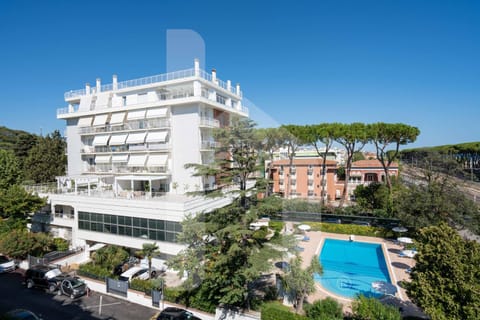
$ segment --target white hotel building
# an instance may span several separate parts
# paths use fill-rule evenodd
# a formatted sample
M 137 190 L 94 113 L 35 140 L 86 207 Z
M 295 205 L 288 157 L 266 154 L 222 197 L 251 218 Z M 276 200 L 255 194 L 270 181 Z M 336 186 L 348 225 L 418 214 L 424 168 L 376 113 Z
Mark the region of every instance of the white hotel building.
M 68 107 L 57 110 L 57 118 L 66 120 L 66 128 L 68 163 L 68 176 L 57 178 L 57 193 L 46 192 L 52 212 L 45 221 L 48 229 L 57 235 L 70 239 L 75 247 L 100 243 L 113 244 L 140 249 L 145 242 L 156 242 L 163 253 L 173 255 L 181 250 L 182 246 L 176 243 L 176 235 L 181 229 L 180 223 L 186 214 L 212 210 L 230 203 L 230 198 L 212 199 L 187 196 L 185 192 L 207 190 L 215 185 L 215 177 L 207 179 L 192 176 L 192 170 L 183 167 L 188 163 L 209 163 L 213 161 L 215 142 L 212 136 L 212 129 L 228 125 L 233 117 L 248 117 L 248 110 L 243 106 L 240 85 L 232 86 L 230 81 L 224 82 L 217 78 L 215 69 L 210 74 L 199 68 L 199 61 L 195 59 L 194 68 L 150 77 L 119 82 L 114 74 L 112 84 L 102 85 L 98 78 L 95 86 L 86 85 L 84 89 L 66 92 L 65 97 Z

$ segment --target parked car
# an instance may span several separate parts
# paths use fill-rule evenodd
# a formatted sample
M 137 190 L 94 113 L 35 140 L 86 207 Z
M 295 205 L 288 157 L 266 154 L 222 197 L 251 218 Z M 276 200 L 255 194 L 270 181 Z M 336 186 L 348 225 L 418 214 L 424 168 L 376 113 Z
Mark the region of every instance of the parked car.
M 155 319 L 158 320 L 201 320 L 201 319 L 195 316 L 190 312 L 186 310 L 179 308 L 172 307 L 168 307 L 163 310 Z
M 130 281 L 135 278 L 140 278 L 138 279 L 146 280 L 150 278 L 148 270 L 148 268 L 135 266 L 129 269 L 123 273 L 119 276 L 119 280 L 126 281 Z
M 118 276 L 132 267 L 140 261 L 135 257 L 132 257 L 132 256 L 127 259 L 114 267 L 114 271 L 113 273 Z
M 38 265 L 32 267 L 26 271 L 25 276 L 25 283 L 27 288 L 39 287 L 48 289 L 49 292 L 55 292 L 58 288 L 60 284 L 66 277 L 58 268 L 50 266 Z
M 66 295 L 70 297 L 72 299 L 82 296 L 86 294 L 88 289 L 86 285 L 83 281 L 78 278 L 74 277 L 68 277 L 63 280 L 59 286 L 57 294 L 60 295 Z
M 326 223 L 341 224 L 341 219 L 337 218 L 325 218 L 327 219 L 323 219 L 322 222 Z
M 6 319 L 19 320 L 43 320 L 31 311 L 24 309 L 16 309 L 11 311 L 10 311 L 5 314 L 6 318 Z
M 9 258 L 3 255 L 0 255 L 0 273 L 9 272 L 11 272 L 15 270 L 15 262 L 13 259 L 9 259 Z

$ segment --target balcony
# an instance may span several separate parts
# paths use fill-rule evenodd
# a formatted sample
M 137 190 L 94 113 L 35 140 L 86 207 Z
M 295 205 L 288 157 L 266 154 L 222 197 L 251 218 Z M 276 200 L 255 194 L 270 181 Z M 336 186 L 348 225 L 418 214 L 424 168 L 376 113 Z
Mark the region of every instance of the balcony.
M 200 147 L 201 151 L 213 151 L 221 145 L 217 142 L 213 141 L 202 141 Z
M 220 127 L 220 123 L 219 120 L 207 117 L 201 117 L 200 120 L 200 127 L 218 128 Z
M 79 134 L 84 135 L 94 134 L 99 133 L 107 133 L 123 131 L 139 130 L 148 129 L 153 129 L 170 128 L 170 119 L 153 119 L 151 120 L 141 120 L 131 121 L 124 124 L 118 125 L 109 125 L 94 127 L 79 127 L 78 130 Z

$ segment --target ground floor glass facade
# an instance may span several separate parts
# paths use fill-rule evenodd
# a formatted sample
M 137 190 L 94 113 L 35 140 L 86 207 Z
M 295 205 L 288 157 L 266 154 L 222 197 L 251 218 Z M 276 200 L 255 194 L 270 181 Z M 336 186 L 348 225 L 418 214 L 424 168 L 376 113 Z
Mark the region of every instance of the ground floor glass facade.
M 113 234 L 123 236 L 127 236 L 161 241 L 176 242 L 176 237 L 178 233 L 182 231 L 181 223 L 163 220 L 132 217 L 128 216 L 112 215 L 98 213 L 79 211 L 78 214 L 78 228 L 81 230 L 85 230 Z

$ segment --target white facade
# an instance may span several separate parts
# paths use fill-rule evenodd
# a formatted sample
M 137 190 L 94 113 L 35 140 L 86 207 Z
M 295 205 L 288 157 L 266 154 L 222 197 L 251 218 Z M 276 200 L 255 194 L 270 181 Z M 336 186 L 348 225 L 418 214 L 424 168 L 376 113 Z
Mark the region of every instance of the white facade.
M 149 241 L 158 243 L 162 252 L 175 255 L 181 248 L 174 239 L 185 214 L 211 210 L 228 204 L 232 199 L 209 200 L 184 196 L 186 192 L 206 190 L 214 187 L 215 177 L 206 179 L 192 176 L 192 169 L 184 169 L 187 163 L 209 163 L 213 161 L 215 142 L 212 135 L 212 129 L 229 125 L 233 117 L 248 117 L 248 110 L 242 105 L 242 95 L 239 84 L 233 88 L 230 81 L 224 82 L 217 78 L 215 69 L 210 74 L 200 69 L 198 60 L 194 60 L 194 68 L 155 76 L 120 82 L 114 74 L 112 84 L 102 85 L 99 78 L 93 88 L 88 83 L 84 89 L 66 92 L 65 97 L 68 107 L 57 110 L 57 118 L 66 120 L 66 128 L 68 163 L 68 176 L 58 178 L 58 189 L 56 194 L 48 194 L 54 217 L 50 224 L 59 235 L 71 235 L 72 245 L 79 246 L 96 242 L 117 244 L 140 249 L 142 244 Z

